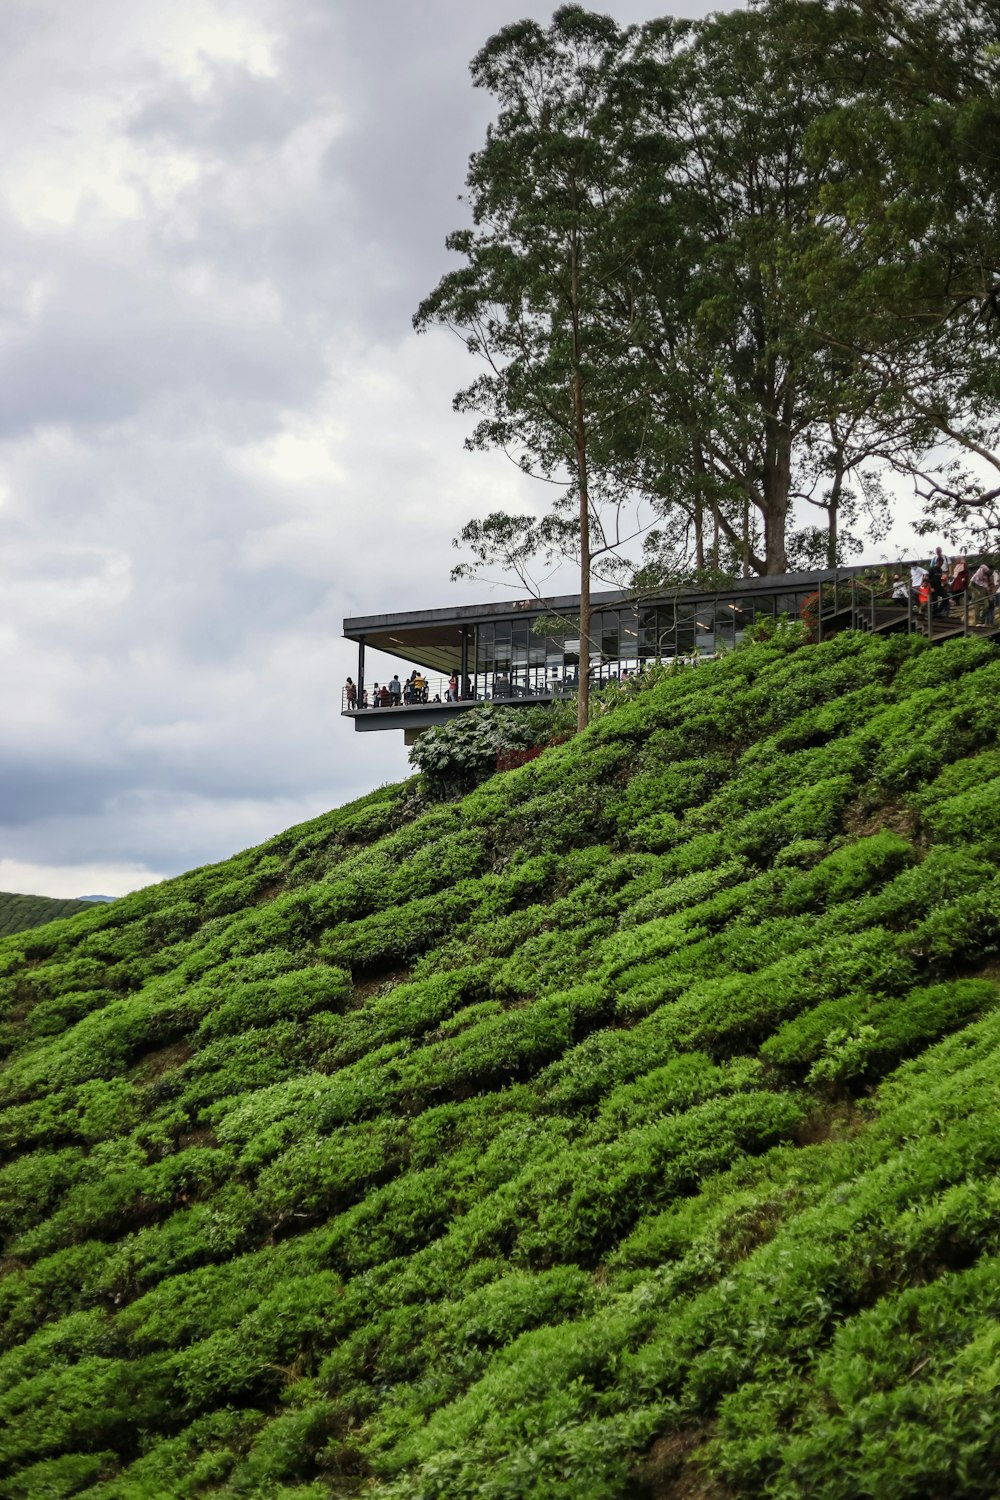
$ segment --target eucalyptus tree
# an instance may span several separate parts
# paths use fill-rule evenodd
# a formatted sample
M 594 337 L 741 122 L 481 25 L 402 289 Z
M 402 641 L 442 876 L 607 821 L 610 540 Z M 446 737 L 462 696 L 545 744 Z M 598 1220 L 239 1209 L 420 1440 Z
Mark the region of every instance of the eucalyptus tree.
M 827 556 L 838 556 L 837 512 L 850 493 L 863 508 L 859 472 L 891 451 L 898 437 L 886 430 L 877 376 L 840 340 L 827 339 L 816 305 L 816 260 L 827 240 L 822 194 L 830 176 L 830 156 L 809 149 L 810 133 L 844 106 L 844 77 L 831 63 L 852 21 L 838 4 L 769 2 L 699 22 L 656 21 L 641 29 L 620 65 L 618 98 L 631 112 L 618 137 L 626 161 L 634 234 L 642 237 L 620 281 L 617 311 L 633 356 L 619 367 L 631 384 L 632 432 L 645 434 L 635 457 L 645 488 L 675 505 L 682 496 L 710 518 L 711 527 L 740 572 L 781 573 L 788 568 L 787 536 L 797 498 L 815 494 L 817 476 L 826 475 Z
M 1000 2 L 986 0 L 837 0 L 844 27 L 842 44 L 829 58 L 844 80 L 844 105 L 812 127 L 808 144 L 813 159 L 829 164 L 821 201 L 828 237 L 812 268 L 812 296 L 823 338 L 848 353 L 880 387 L 883 410 L 909 438 L 889 456 L 894 466 L 913 477 L 926 504 L 926 527 L 957 520 L 990 539 L 1000 517 Z
M 478 418 L 466 445 L 506 450 L 523 469 L 553 483 L 553 503 L 544 517 L 494 515 L 467 525 L 460 539 L 472 549 L 475 567 L 497 562 L 527 581 L 535 557 L 576 554 L 580 581 L 580 726 L 587 724 L 591 581 L 596 563 L 613 564 L 639 528 L 625 513 L 628 490 L 607 460 L 619 416 L 622 331 L 607 314 L 608 287 L 620 273 L 620 249 L 610 228 L 621 195 L 621 165 L 607 85 L 628 38 L 613 21 L 572 5 L 559 8 L 547 30 L 530 20 L 508 26 L 490 40 L 470 65 L 474 84 L 494 94 L 499 110 L 483 148 L 471 157 L 466 194 L 473 224 L 452 234 L 446 243 L 465 263 L 444 276 L 414 316 L 418 331 L 438 323 L 457 330 L 484 366 L 479 376 L 455 397 L 455 408 Z

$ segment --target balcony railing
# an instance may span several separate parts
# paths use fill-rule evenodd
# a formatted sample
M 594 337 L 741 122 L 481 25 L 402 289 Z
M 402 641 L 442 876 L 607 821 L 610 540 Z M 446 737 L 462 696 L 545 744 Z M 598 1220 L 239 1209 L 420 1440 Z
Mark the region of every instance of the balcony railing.
M 347 688 L 342 689 L 342 713 L 420 710 L 430 705 L 436 706 L 488 701 L 504 702 L 547 701 L 573 696 L 577 690 L 578 678 L 565 674 L 548 674 L 542 669 L 529 669 L 524 673 L 513 672 L 510 676 L 480 673 L 466 679 L 463 687 L 452 688 L 451 679 L 443 677 L 424 677 L 422 688 L 413 688 L 408 682 L 399 682 L 399 692 L 394 692 L 389 684 L 365 684 L 363 703 L 349 701 Z
M 508 704 L 532 702 L 545 703 L 574 697 L 578 691 L 579 676 L 571 672 L 560 673 L 540 667 L 515 669 L 509 674 L 479 673 L 465 680 L 465 691 L 451 688 L 451 678 L 424 677 L 424 688 L 413 690 L 408 683 L 401 682 L 398 695 L 387 684 L 378 684 L 379 701 L 375 702 L 376 685 L 365 686 L 363 703 L 349 701 L 347 688 L 342 689 L 342 714 L 420 711 L 429 707 L 448 707 L 489 701 Z M 594 665 L 589 674 L 591 690 L 596 691 L 613 682 L 620 682 L 640 673 L 644 663 L 636 659 Z M 661 659 L 692 665 L 709 658 L 704 653 Z

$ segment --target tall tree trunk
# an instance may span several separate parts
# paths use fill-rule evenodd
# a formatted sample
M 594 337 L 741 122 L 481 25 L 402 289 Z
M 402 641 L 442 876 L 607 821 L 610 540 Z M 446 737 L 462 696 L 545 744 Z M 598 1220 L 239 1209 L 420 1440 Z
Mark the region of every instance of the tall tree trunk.
M 579 500 L 580 569 L 580 653 L 577 728 L 578 732 L 586 728 L 589 720 L 589 675 L 591 648 L 591 604 L 590 585 L 591 563 L 589 483 L 587 432 L 584 403 L 583 378 L 581 366 L 582 350 L 580 326 L 579 269 L 579 234 L 575 229 L 571 234 L 569 248 L 571 295 L 573 394 L 573 426 Z
M 835 463 L 834 478 L 827 507 L 828 521 L 827 554 L 827 566 L 832 569 L 837 566 L 838 556 L 838 531 L 839 513 L 845 478 L 844 443 L 837 440 L 831 424 L 831 430 L 835 439 Z
M 746 577 L 750 576 L 751 566 L 750 519 L 750 502 L 749 497 L 745 496 L 742 503 L 742 547 L 741 576 Z
M 786 546 L 787 500 L 773 499 L 764 514 L 765 534 L 765 572 L 769 575 L 783 574 L 788 572 L 788 566 Z
M 836 568 L 838 560 L 838 530 L 839 502 L 833 501 L 828 508 L 827 568 L 832 569 Z
M 786 390 L 782 403 L 780 418 L 768 416 L 765 422 L 765 447 L 763 484 L 764 548 L 765 574 L 771 575 L 788 573 L 786 542 L 787 519 L 790 506 L 792 459 L 791 417 L 792 413 L 791 393 Z
M 698 569 L 703 570 L 705 566 L 703 505 L 700 499 L 696 499 L 694 507 L 694 520 L 696 563 Z
M 578 710 L 577 731 L 587 728 L 589 717 L 589 673 L 591 649 L 590 544 L 589 483 L 582 375 L 578 367 L 574 373 L 574 429 L 579 497 L 580 557 L 580 637 Z

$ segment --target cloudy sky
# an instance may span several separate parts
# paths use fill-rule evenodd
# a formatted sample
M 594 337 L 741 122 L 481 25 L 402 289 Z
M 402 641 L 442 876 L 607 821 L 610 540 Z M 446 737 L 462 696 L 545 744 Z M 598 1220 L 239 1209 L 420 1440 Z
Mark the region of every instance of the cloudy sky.
M 457 224 L 467 156 L 482 142 L 491 102 L 471 88 L 467 61 L 492 32 L 525 14 L 547 21 L 552 5 L 531 0 L 116 0 L 1 0 L 0 101 L 5 163 L 0 194 L 0 889 L 56 895 L 115 894 L 231 853 L 408 771 L 401 735 L 357 736 L 339 714 L 340 687 L 356 656 L 339 635 L 343 616 L 471 601 L 490 590 L 450 584 L 451 539 L 465 519 L 505 504 L 523 509 L 531 486 L 504 459 L 465 453 L 450 397 L 471 375 L 462 346 L 444 332 L 416 338 L 410 315 L 449 265 L 443 238 Z M 708 13 L 708 0 L 604 0 L 619 21 Z
M 522 481 L 505 461 L 466 454 L 449 398 L 469 375 L 462 348 L 444 333 L 416 339 L 409 318 L 448 265 L 442 240 L 456 224 L 467 155 L 482 142 L 490 104 L 470 86 L 467 61 L 493 30 L 526 13 L 547 20 L 552 7 L 527 0 L 126 0 L 4 0 L 0 8 L 0 104 L 4 149 L 0 215 L 0 889 L 56 895 L 114 894 L 228 854 L 408 771 L 400 735 L 357 736 L 339 716 L 339 688 L 355 657 L 339 636 L 344 615 L 458 602 L 483 591 L 450 584 L 451 536 L 470 514 L 523 501 Z M 613 0 L 620 21 L 647 19 L 665 8 L 644 0 Z M 674 14 L 704 15 L 709 4 L 674 2 Z

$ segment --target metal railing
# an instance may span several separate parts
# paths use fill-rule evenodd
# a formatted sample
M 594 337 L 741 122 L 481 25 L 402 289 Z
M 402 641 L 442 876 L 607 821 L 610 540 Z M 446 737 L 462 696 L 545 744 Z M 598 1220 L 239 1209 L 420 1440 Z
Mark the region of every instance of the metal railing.
M 816 639 L 821 641 L 831 626 L 874 631 L 904 626 L 907 633 L 921 632 L 931 639 L 960 632 L 964 635 L 995 630 L 996 609 L 1000 596 L 988 588 L 976 588 L 969 581 L 964 588 L 952 593 L 946 581 L 941 591 L 921 599 L 912 583 L 911 568 L 923 566 L 906 561 L 884 567 L 881 578 L 873 579 L 839 570 L 818 586 L 815 629 Z M 968 559 L 969 574 L 976 569 L 983 558 Z M 899 609 L 897 618 L 886 617 L 885 612 Z M 960 618 L 952 611 L 960 607 Z
M 971 584 L 955 592 L 945 591 L 935 597 L 930 591 L 925 600 L 920 600 L 913 588 L 908 585 L 904 596 L 887 585 L 852 579 L 852 628 L 874 631 L 905 623 L 907 633 L 920 632 L 932 637 L 961 632 L 964 637 L 982 630 L 993 630 L 995 626 L 997 596 L 988 589 L 974 588 Z
M 544 668 L 513 669 L 512 674 L 480 673 L 466 678 L 463 685 L 451 678 L 425 676 L 417 681 L 423 685 L 415 687 L 400 680 L 398 693 L 390 683 L 365 685 L 361 704 L 357 702 L 356 685 L 353 701 L 346 686 L 341 692 L 341 713 L 346 714 L 391 713 L 404 714 L 432 707 L 440 708 L 492 701 L 507 704 L 531 702 L 544 703 L 575 697 L 579 686 L 579 675 L 568 671 L 562 673 Z M 643 666 L 654 664 L 636 659 L 595 664 L 588 675 L 592 691 L 641 674 Z M 660 659 L 692 665 L 712 657 L 703 653 Z
M 423 676 L 416 685 L 396 679 L 397 688 L 393 683 L 365 685 L 360 705 L 357 700 L 356 684 L 353 702 L 347 688 L 342 689 L 342 713 L 353 713 L 418 710 L 426 707 L 489 701 L 505 702 L 545 701 L 573 696 L 577 692 L 578 680 L 575 676 L 546 674 L 540 669 L 523 675 L 476 674 L 460 684 L 453 678 Z

